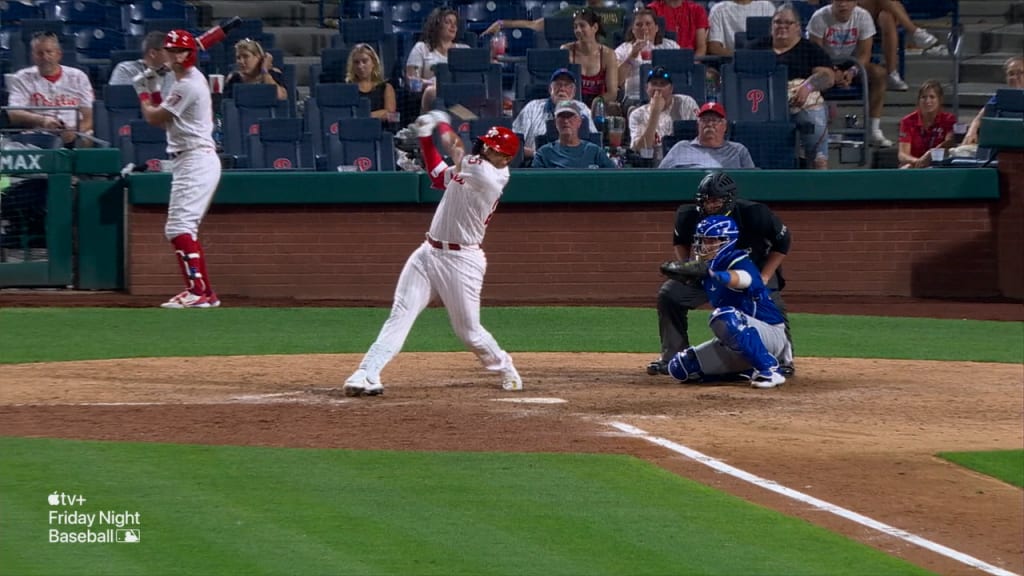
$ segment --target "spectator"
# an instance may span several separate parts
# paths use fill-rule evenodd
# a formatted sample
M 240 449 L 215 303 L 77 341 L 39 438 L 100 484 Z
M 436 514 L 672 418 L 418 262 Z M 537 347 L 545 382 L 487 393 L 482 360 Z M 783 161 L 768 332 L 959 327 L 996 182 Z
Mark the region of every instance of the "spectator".
M 169 94 L 175 78 L 166 66 L 164 50 L 163 46 L 166 33 L 158 31 L 152 31 L 145 36 L 142 43 L 142 51 L 143 55 L 141 59 L 124 61 L 117 64 L 111 74 L 109 82 L 110 85 L 131 85 L 135 76 L 149 69 L 160 71 L 162 78 L 161 93 Z
M 389 114 L 397 112 L 397 104 L 395 90 L 384 77 L 380 59 L 372 46 L 364 43 L 360 43 L 353 47 L 348 57 L 346 72 L 346 82 L 357 84 L 360 94 L 369 100 L 372 117 L 387 121 Z
M 868 137 L 870 142 L 882 147 L 892 147 L 892 142 L 886 138 L 881 129 L 880 124 L 887 84 L 887 74 L 884 68 L 871 62 L 872 44 L 877 31 L 869 13 L 855 4 L 857 0 L 835 0 L 832 4 L 816 10 L 808 24 L 809 39 L 822 47 L 833 60 L 854 58 L 867 73 L 870 99 L 869 105 L 870 127 Z M 847 67 L 841 64 L 836 71 L 835 86 L 845 88 L 865 80 L 859 77 L 857 67 Z
M 905 91 L 909 88 L 898 70 L 898 57 L 899 45 L 898 26 L 903 28 L 911 37 L 913 44 L 924 51 L 933 52 L 940 55 L 949 54 L 945 46 L 939 43 L 938 39 L 923 28 L 917 26 L 910 18 L 902 4 L 896 0 L 859 0 L 859 4 L 871 14 L 880 32 L 882 48 L 888 75 L 888 90 Z
M 625 19 L 625 12 L 622 8 L 613 5 L 609 6 L 602 0 L 587 0 L 585 5 L 600 16 L 602 35 L 598 37 L 602 44 L 614 48 L 621 35 Z M 499 20 L 495 22 L 482 32 L 481 36 L 492 35 L 502 29 L 528 28 L 539 34 L 544 32 L 544 18 L 538 18 L 533 20 Z M 578 5 L 568 5 L 554 13 L 554 17 L 573 17 L 582 7 Z
M 553 112 L 556 105 L 561 102 L 568 100 L 578 102 L 575 98 L 576 84 L 576 75 L 567 68 L 560 68 L 552 73 L 549 86 L 549 98 L 537 99 L 531 101 L 525 105 L 513 122 L 513 132 L 523 135 L 523 143 L 524 157 L 531 158 L 535 155 L 536 137 L 547 133 L 547 121 L 554 118 Z M 598 131 L 592 120 L 584 111 L 583 115 L 593 133 Z
M 578 133 L 583 119 L 577 105 L 574 101 L 561 101 L 555 107 L 555 124 L 558 131 L 558 140 L 545 144 L 537 150 L 532 166 L 536 168 L 561 168 L 576 169 L 599 168 L 617 168 L 616 164 L 608 157 L 603 148 L 587 140 L 581 140 Z
M 705 56 L 707 52 L 707 36 L 709 24 L 707 14 L 703 6 L 691 0 L 655 0 L 646 7 L 652 10 L 659 16 L 665 19 L 666 25 L 666 32 L 673 32 L 676 36 L 675 41 L 683 48 L 694 50 L 695 56 L 700 57 Z
M 678 142 L 665 156 L 658 168 L 720 168 L 731 169 L 756 167 L 746 147 L 739 143 L 727 141 L 725 135 L 727 124 L 726 111 L 720 103 L 708 102 L 701 107 L 698 114 L 698 136 L 694 140 Z
M 798 125 L 813 126 L 813 131 L 800 130 L 804 157 L 815 169 L 826 169 L 828 165 L 828 111 L 820 93 L 833 86 L 834 78 L 831 59 L 820 46 L 804 38 L 801 32 L 799 16 L 790 3 L 777 8 L 772 20 L 772 37 L 755 42 L 753 49 L 770 48 L 776 55 L 778 63 L 787 66 L 788 73 L 791 120 Z
M 633 22 L 625 37 L 625 41 L 614 50 L 618 63 L 618 77 L 620 86 L 624 86 L 624 100 L 625 108 L 638 104 L 640 97 L 640 91 L 643 83 L 640 77 L 640 68 L 642 64 L 651 63 L 651 50 L 674 49 L 679 49 L 679 45 L 675 41 L 665 38 L 663 33 L 658 26 L 656 14 L 652 10 L 644 8 L 637 11 L 634 15 Z
M 957 122 L 956 116 L 943 110 L 943 88 L 938 80 L 926 80 L 919 89 L 916 110 L 903 118 L 900 123 L 898 155 L 901 168 L 922 168 L 931 165 L 931 150 L 938 148 L 948 148 L 953 144 L 954 127 Z
M 61 110 L 23 110 L 7 109 L 11 126 L 58 131 L 65 146 L 71 148 L 89 141 L 79 137 L 78 132 L 91 136 L 93 128 L 92 108 L 94 97 L 93 89 L 86 74 L 79 69 L 60 65 L 63 53 L 57 34 L 51 32 L 38 32 L 32 38 L 30 46 L 34 66 L 24 68 L 15 73 L 8 85 L 8 107 L 31 107 L 78 108 Z
M 265 52 L 259 42 L 247 38 L 235 43 L 235 61 L 237 69 L 229 74 L 225 80 L 224 93 L 225 98 L 231 98 L 235 84 L 268 84 L 276 87 L 278 100 L 288 100 L 288 94 L 282 71 L 274 66 L 272 54 Z
M 606 102 L 618 101 L 618 66 L 615 51 L 597 42 L 597 36 L 600 30 L 601 20 L 597 13 L 586 7 L 575 14 L 573 24 L 576 41 L 562 45 L 561 48 L 570 51 L 570 63 L 579 64 L 581 68 L 582 92 L 582 99 L 589 107 L 598 96 Z
M 1024 57 L 1019 56 L 1015 56 L 1008 59 L 1004 64 L 1005 79 L 1007 88 L 1024 89 Z M 995 105 L 995 96 L 993 96 L 979 112 L 972 121 L 964 138 L 963 145 L 976 145 L 978 142 L 978 137 L 982 118 L 987 115 L 993 113 Z
M 449 50 L 453 48 L 470 48 L 467 44 L 455 42 L 458 32 L 458 13 L 450 7 L 437 7 L 430 12 L 424 24 L 421 39 L 412 48 L 406 63 L 406 81 L 414 93 L 422 90 L 421 109 L 424 113 L 432 109 L 436 98 L 436 89 L 435 66 L 440 63 L 447 63 Z
M 775 5 L 770 0 L 733 0 L 716 3 L 711 9 L 709 15 L 709 26 L 707 52 L 712 55 L 731 56 L 735 50 L 735 39 L 736 33 L 746 31 L 747 17 L 772 17 L 775 11 Z
M 646 90 L 649 97 L 649 103 L 634 109 L 629 116 L 629 129 L 631 137 L 630 148 L 646 157 L 645 150 L 650 151 L 657 160 L 663 137 L 673 133 L 674 120 L 691 120 L 697 117 L 698 104 L 691 96 L 674 94 L 671 75 L 665 68 L 660 66 L 650 71 L 646 84 Z

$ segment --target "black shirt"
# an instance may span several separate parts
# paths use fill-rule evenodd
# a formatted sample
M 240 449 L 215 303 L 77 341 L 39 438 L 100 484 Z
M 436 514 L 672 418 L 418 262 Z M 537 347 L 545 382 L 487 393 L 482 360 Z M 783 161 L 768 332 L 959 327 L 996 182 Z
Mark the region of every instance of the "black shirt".
M 831 59 L 822 47 L 802 37 L 799 42 L 789 50 L 780 54 L 776 54 L 777 64 L 786 65 L 788 69 L 788 80 L 805 79 L 811 76 L 815 67 L 826 67 L 831 69 L 834 65 Z M 772 38 L 760 38 L 753 44 L 752 49 L 772 49 Z
M 770 252 L 788 253 L 791 242 L 791 237 L 788 229 L 774 213 L 765 204 L 743 199 L 735 199 L 732 211 L 728 214 L 737 224 L 740 234 L 736 247 L 740 249 L 748 249 L 752 260 L 760 270 L 764 267 Z M 673 235 L 673 245 L 683 245 L 688 247 L 692 245 L 697 225 L 703 217 L 698 211 L 696 205 L 688 204 L 678 207 Z M 780 291 L 785 284 L 780 267 L 777 272 Z

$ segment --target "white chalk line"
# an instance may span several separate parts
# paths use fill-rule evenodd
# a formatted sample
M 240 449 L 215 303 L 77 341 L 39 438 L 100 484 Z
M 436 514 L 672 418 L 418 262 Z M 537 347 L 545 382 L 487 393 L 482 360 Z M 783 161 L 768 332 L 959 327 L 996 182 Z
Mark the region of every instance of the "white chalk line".
M 69 406 L 84 407 L 124 407 L 147 406 L 203 406 L 226 405 L 259 404 L 334 404 L 349 403 L 348 399 L 319 396 L 314 398 L 306 397 L 306 391 L 291 391 L 289 392 L 242 395 L 221 399 L 177 401 L 146 401 L 124 402 L 79 402 L 61 403 L 57 402 L 35 403 L 17 403 L 7 405 L 14 407 L 52 407 L 56 406 L 65 407 Z
M 1020 576 L 1015 573 L 990 564 L 974 557 L 908 532 L 806 494 L 781 485 L 771 480 L 765 479 L 730 465 L 693 449 L 663 438 L 649 435 L 646 431 L 622 422 L 608 422 L 609 425 L 623 432 L 663 447 L 718 471 L 765 489 L 809 505 L 820 510 L 825 511 L 896 538 L 900 539 L 995 576 Z

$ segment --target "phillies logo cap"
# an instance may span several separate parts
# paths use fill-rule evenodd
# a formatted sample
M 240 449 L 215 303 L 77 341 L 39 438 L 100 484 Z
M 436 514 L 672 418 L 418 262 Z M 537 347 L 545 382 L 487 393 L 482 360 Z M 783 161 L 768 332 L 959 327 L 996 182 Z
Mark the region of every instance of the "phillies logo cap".
M 705 112 L 712 112 L 718 115 L 724 119 L 727 118 L 726 112 L 724 106 L 717 102 L 708 102 L 701 106 L 699 110 L 698 116 L 702 116 Z

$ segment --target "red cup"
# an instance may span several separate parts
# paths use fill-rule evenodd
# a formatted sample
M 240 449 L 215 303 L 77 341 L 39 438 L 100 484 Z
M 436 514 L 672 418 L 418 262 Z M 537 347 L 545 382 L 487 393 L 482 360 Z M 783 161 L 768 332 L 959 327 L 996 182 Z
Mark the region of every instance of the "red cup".
M 652 56 L 652 50 L 650 47 L 646 47 L 641 50 L 640 55 L 642 60 L 647 61 L 651 60 Z

